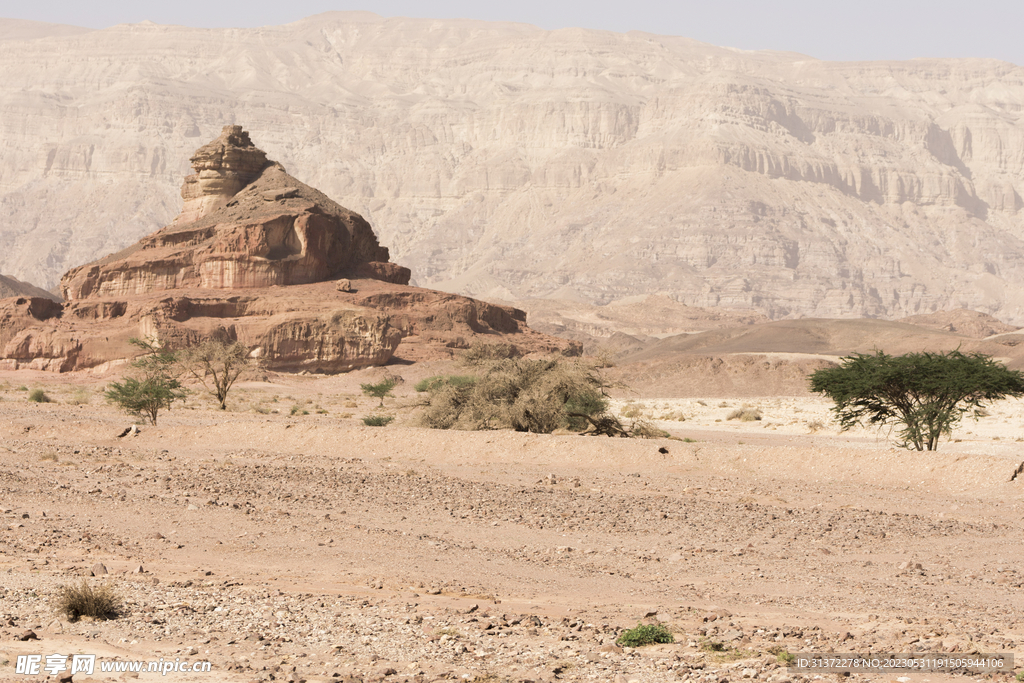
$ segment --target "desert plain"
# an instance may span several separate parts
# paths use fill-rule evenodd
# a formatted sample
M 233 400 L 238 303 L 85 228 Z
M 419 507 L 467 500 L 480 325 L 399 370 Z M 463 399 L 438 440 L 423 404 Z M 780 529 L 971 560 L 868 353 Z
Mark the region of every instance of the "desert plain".
M 450 369 L 450 362 L 429 362 L 334 375 L 275 374 L 235 387 L 224 412 L 200 392 L 135 433 L 119 436 L 133 421 L 101 399 L 107 376 L 85 373 L 6 372 L 0 384 L 0 680 L 34 680 L 14 673 L 21 654 L 96 654 L 107 661 L 210 661 L 211 673 L 76 673 L 73 680 L 286 681 L 765 681 L 779 683 L 838 678 L 793 672 L 779 660 L 783 652 L 1021 652 L 1024 630 L 1021 565 L 1024 402 L 996 402 L 980 420 L 965 420 L 936 453 L 897 449 L 884 431 L 838 432 L 824 400 L 808 396 L 663 399 L 616 395 L 613 412 L 650 418 L 674 438 L 644 439 L 429 430 L 417 424 L 415 381 Z M 83 581 L 114 586 L 124 600 L 124 614 L 116 620 L 68 622 L 51 605 L 58 587 Z M 366 427 L 359 418 L 381 409 L 359 389 L 388 370 L 405 379 L 383 409 L 397 419 L 385 427 Z M 633 649 L 614 645 L 621 631 L 641 623 L 663 623 L 676 642 Z M 852 679 L 890 681 L 1011 680 L 1009 674 L 850 674 Z M 728 414 L 745 404 L 761 411 L 761 421 L 728 420 Z M 29 389 L 44 389 L 51 403 L 28 402 Z

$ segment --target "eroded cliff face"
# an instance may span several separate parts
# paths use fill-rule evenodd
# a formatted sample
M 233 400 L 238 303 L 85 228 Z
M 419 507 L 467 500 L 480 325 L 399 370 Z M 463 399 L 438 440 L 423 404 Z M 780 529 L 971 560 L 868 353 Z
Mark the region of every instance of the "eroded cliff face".
M 118 297 L 178 289 L 234 290 L 307 284 L 365 271 L 375 262 L 388 263 L 388 249 L 380 246 L 370 226 L 361 216 L 341 207 L 321 193 L 295 179 L 252 144 L 248 134 L 240 126 L 226 126 L 218 138 L 200 148 L 192 158 L 194 174 L 186 176 L 181 192 L 186 204 L 173 223 L 120 252 L 69 271 L 62 279 L 61 289 L 66 302 L 91 297 Z M 389 263 L 395 274 L 392 280 L 405 285 L 409 280 L 409 270 Z
M 196 141 L 215 135 L 224 121 L 245 120 L 274 159 L 372 221 L 397 260 L 413 268 L 418 284 L 503 300 L 550 297 L 602 303 L 640 294 L 663 294 L 688 305 L 754 308 L 772 316 L 902 316 L 964 306 L 1024 324 L 1024 125 L 1017 113 L 1024 96 L 1024 68 L 988 60 L 925 60 L 852 64 L 820 62 L 800 55 L 735 51 L 672 37 L 571 30 L 547 32 L 523 25 L 381 18 L 363 13 L 332 13 L 280 27 L 228 31 L 137 25 L 0 45 L 0 132 L 6 144 L 0 168 L 0 271 L 50 287 L 65 269 L 126 246 L 180 213 L 179 182 Z M 184 194 L 186 219 L 218 208 L 217 186 L 260 165 L 259 159 L 225 154 L 213 148 Z
M 186 205 L 176 221 L 124 250 L 67 272 L 61 282 L 65 304 L 43 297 L 0 298 L 0 368 L 64 371 L 111 367 L 136 355 L 130 338 L 149 339 L 172 351 L 213 337 L 243 342 L 269 370 L 332 373 L 390 362 L 404 337 L 406 361 L 448 357 L 481 337 L 511 342 L 524 351 L 579 351 L 574 344 L 530 331 L 523 312 L 446 293 L 408 287 L 410 270 L 390 261 L 366 220 L 297 180 L 253 145 L 247 133 L 237 126 L 226 126 L 219 137 L 192 156 L 194 173 L 186 178 L 182 190 Z

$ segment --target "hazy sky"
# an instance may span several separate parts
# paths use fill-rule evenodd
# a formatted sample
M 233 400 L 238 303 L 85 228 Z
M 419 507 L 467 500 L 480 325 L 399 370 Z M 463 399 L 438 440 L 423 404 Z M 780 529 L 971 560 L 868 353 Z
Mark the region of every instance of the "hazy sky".
M 0 16 L 70 24 L 95 28 L 144 20 L 201 27 L 246 27 L 287 23 L 317 13 L 333 10 L 368 10 L 384 16 L 479 19 L 526 22 L 543 28 L 584 27 L 622 32 L 634 30 L 689 37 L 714 44 L 741 48 L 796 51 L 822 59 L 845 60 L 906 59 L 917 57 L 992 57 L 1024 65 L 1024 0 L 707 0 L 590 0 L 586 2 L 553 0 L 348 0 L 250 0 L 244 3 L 213 0 L 92 0 L 0 0 Z

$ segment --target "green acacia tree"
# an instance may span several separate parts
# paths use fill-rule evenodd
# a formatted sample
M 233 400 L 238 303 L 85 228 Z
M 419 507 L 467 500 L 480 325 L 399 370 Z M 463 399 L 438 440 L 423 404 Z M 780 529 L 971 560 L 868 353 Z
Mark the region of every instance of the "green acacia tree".
M 365 395 L 380 399 L 380 407 L 384 406 L 384 397 L 392 397 L 392 391 L 399 383 L 397 377 L 389 376 L 377 383 L 366 383 L 360 385 L 363 393 Z
M 839 366 L 818 370 L 810 376 L 811 391 L 826 395 L 836 403 L 832 409 L 844 431 L 863 422 L 875 425 L 891 425 L 897 428 L 901 446 L 918 450 L 936 450 L 940 436 L 948 436 L 965 413 L 982 408 L 985 402 L 1024 395 L 1024 373 L 1010 370 L 984 354 L 966 354 L 956 350 L 945 353 L 921 352 L 892 357 L 880 351 L 873 354 L 855 354 L 842 358 Z
M 185 398 L 185 394 L 176 376 L 176 358 L 175 354 L 161 348 L 155 340 L 143 340 L 131 338 L 130 343 L 141 348 L 145 353 L 131 362 L 130 375 L 121 382 L 111 383 L 105 393 L 105 397 L 129 414 L 149 418 L 155 426 L 160 409 L 169 409 L 174 401 Z

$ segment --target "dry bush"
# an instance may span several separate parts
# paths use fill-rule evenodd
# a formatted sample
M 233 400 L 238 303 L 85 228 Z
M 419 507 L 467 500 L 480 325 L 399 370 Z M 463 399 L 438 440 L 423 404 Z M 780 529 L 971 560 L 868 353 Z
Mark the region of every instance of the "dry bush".
M 759 421 L 763 418 L 760 410 L 745 404 L 742 406 L 734 410 L 727 415 L 727 420 L 739 420 L 744 422 L 755 421 Z
M 825 427 L 824 423 L 820 420 L 812 420 L 807 422 L 807 426 L 811 434 L 815 433 L 821 430 Z
M 474 381 L 441 381 L 429 383 L 426 389 L 430 398 L 421 418 L 425 426 L 442 429 L 510 429 L 527 432 L 550 433 L 559 428 L 586 429 L 590 423 L 588 418 L 604 414 L 608 406 L 604 393 L 605 385 L 593 367 L 579 362 L 569 362 L 563 359 L 531 360 L 513 357 L 482 362 L 480 353 L 474 353 L 470 362 L 480 370 Z M 498 355 L 507 352 L 498 348 Z
M 504 342 L 491 344 L 479 340 L 474 342 L 470 348 L 463 354 L 462 358 L 463 362 L 469 365 L 485 364 L 491 362 L 511 359 L 520 357 L 522 355 L 514 344 Z
M 122 609 L 122 600 L 114 588 L 106 584 L 93 588 L 84 579 L 79 586 L 61 585 L 54 600 L 54 608 L 72 622 L 77 621 L 82 617 L 104 620 L 117 618 L 120 614 Z

